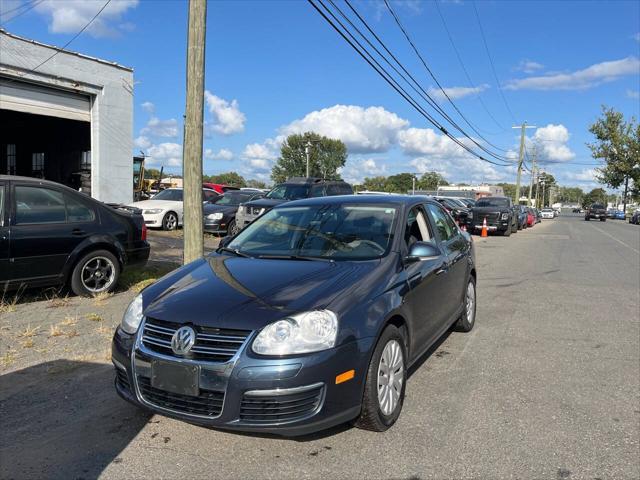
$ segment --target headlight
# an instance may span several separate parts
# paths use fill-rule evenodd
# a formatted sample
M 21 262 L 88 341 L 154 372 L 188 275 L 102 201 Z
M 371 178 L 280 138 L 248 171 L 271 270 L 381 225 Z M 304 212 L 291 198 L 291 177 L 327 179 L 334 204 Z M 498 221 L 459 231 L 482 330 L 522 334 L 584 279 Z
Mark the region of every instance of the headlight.
M 219 212 L 216 213 L 208 214 L 206 217 L 211 220 L 219 220 L 223 218 L 223 213 Z
M 161 209 L 149 209 L 143 211 L 143 214 L 157 214 L 162 213 L 163 210 Z
M 121 324 L 121 329 L 130 334 L 136 333 L 143 317 L 143 304 L 142 295 L 139 293 L 129 305 L 123 317 Z
M 338 323 L 336 315 L 328 310 L 320 310 L 301 313 L 273 323 L 264 328 L 253 342 L 252 349 L 255 353 L 263 355 L 285 355 L 307 353 L 324 350 L 334 347 L 336 339 Z
M 503 220 L 507 220 L 509 218 L 509 214 L 507 213 L 502 213 L 501 219 Z

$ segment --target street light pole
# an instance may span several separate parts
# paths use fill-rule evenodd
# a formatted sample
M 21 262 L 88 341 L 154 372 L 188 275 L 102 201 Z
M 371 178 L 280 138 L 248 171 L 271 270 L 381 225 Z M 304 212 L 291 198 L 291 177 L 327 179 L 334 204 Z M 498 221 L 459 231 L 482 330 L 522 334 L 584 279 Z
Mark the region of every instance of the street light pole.
M 310 164 L 309 166 L 310 160 L 310 148 L 312 145 L 311 141 L 307 141 L 305 145 L 306 163 L 306 177 L 309 178 L 310 176 Z

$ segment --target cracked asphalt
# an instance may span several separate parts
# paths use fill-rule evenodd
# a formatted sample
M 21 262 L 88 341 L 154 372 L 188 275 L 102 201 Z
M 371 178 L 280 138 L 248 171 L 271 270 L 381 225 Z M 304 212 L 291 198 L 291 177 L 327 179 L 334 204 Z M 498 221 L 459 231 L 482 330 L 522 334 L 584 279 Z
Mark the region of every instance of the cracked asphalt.
M 459 478 L 640 479 L 640 227 L 618 221 L 584 222 L 580 216 L 561 216 L 510 237 L 475 238 L 479 265 L 477 326 L 470 334 L 447 333 L 411 372 L 402 416 L 394 427 L 381 435 L 344 426 L 309 437 L 290 439 L 214 431 L 143 412 L 117 398 L 112 387 L 113 371 L 108 363 L 60 357 L 0 375 L 0 478 L 206 478 L 241 479 L 393 478 L 398 479 Z

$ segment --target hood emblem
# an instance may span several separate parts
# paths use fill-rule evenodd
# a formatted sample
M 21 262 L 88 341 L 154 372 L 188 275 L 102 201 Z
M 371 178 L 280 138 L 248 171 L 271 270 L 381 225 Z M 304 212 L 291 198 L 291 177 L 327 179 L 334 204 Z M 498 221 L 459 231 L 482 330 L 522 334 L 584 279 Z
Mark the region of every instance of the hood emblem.
M 184 355 L 188 353 L 194 345 L 196 338 L 196 333 L 194 329 L 188 326 L 184 326 L 175 331 L 172 337 L 171 342 L 171 347 L 174 353 L 180 355 Z

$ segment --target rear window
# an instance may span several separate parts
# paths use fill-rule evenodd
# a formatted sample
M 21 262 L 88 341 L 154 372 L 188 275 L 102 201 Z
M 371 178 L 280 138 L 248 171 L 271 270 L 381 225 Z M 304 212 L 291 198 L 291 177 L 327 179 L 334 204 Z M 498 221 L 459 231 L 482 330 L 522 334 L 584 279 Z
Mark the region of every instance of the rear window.
M 509 207 L 509 200 L 505 198 L 494 198 L 488 197 L 486 198 L 482 198 L 477 201 L 475 205 L 477 207 Z
M 600 204 L 594 204 L 590 207 L 593 209 L 603 209 L 605 208 L 604 205 Z

